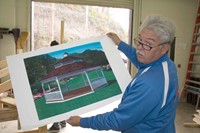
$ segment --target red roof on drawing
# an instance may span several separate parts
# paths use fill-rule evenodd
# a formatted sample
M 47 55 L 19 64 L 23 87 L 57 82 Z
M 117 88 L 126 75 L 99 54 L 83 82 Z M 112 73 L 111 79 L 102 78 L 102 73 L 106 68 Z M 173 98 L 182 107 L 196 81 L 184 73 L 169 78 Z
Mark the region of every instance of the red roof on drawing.
M 95 67 L 94 65 L 86 63 L 87 62 L 76 62 L 74 63 L 73 63 L 61 66 L 62 67 L 55 68 L 48 73 L 49 74 L 45 76 L 42 80 L 45 80 L 50 78 L 56 76 L 69 73 L 72 72 L 73 72 L 84 69 L 89 68 Z M 81 58 L 72 57 L 66 56 L 68 57 L 65 57 L 61 60 L 56 63 L 57 64 L 66 62 L 70 62 L 70 61 L 79 59 Z

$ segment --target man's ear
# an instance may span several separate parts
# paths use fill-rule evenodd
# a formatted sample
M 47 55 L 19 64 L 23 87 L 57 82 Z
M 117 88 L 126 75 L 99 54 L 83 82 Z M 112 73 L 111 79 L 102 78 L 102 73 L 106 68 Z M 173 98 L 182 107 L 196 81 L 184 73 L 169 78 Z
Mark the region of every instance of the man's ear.
M 164 55 L 165 54 L 169 51 L 170 47 L 171 46 L 167 43 L 165 44 L 163 44 L 161 49 L 162 51 L 160 52 Z

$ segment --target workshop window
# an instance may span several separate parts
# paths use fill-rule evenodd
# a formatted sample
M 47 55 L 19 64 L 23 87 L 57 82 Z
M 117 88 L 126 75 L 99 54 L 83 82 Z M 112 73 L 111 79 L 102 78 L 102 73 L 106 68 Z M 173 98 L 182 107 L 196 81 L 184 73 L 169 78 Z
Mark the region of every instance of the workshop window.
M 32 2 L 32 23 L 31 50 L 35 50 L 44 47 L 49 47 L 51 41 L 56 40 L 61 43 L 61 23 L 64 24 L 64 37 L 63 42 L 69 42 L 81 39 L 104 35 L 109 32 L 114 32 L 118 34 L 122 40 L 129 43 L 131 39 L 131 26 L 132 10 L 123 8 L 116 8 L 108 7 L 92 6 L 80 5 L 64 4 L 56 3 L 36 2 Z M 122 54 L 124 61 L 127 62 L 126 57 Z

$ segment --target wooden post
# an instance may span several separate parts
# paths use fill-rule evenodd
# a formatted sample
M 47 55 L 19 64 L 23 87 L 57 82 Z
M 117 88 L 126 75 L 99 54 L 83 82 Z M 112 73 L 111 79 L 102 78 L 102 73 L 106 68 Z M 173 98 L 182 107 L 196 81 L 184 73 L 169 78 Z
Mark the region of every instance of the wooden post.
M 39 127 L 38 132 L 39 133 L 47 133 L 47 125 L 41 127 Z
M 61 21 L 61 32 L 60 39 L 60 43 L 61 45 L 64 41 L 64 21 Z

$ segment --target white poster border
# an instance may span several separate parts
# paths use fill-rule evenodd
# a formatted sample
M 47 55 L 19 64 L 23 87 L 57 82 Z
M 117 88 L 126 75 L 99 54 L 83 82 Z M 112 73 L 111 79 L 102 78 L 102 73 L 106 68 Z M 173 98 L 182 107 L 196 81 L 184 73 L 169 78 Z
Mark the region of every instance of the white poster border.
M 112 40 L 106 36 L 99 36 L 101 37 L 96 37 L 88 39 L 71 42 L 52 47 L 45 48 L 30 52 L 20 54 L 7 57 L 7 61 L 11 79 L 17 106 L 20 121 L 21 127 L 23 130 L 27 130 L 45 125 L 58 121 L 64 120 L 73 115 L 81 115 L 102 107 L 111 103 L 117 100 L 121 99 L 122 94 L 100 101 L 96 103 L 67 112 L 63 114 L 54 116 L 46 119 L 40 120 L 38 119 L 36 110 L 29 83 L 24 62 L 24 59 L 30 57 L 48 53 L 64 49 L 82 45 L 94 42 L 100 42 L 102 46 L 111 67 L 114 73 L 118 83 L 123 93 L 131 79 L 131 77 L 120 55 L 120 53 L 116 46 Z M 105 111 L 107 110 L 102 110 Z

